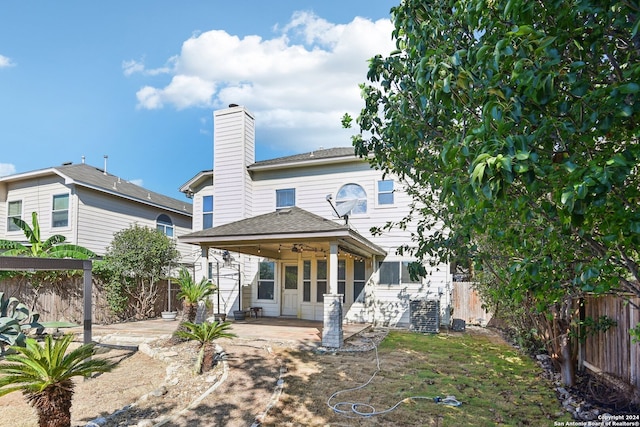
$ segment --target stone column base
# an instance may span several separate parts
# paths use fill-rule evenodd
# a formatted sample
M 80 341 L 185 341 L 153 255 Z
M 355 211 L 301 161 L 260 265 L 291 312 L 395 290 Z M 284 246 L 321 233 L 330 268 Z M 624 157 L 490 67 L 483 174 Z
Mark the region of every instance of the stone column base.
M 344 339 L 343 338 L 342 313 L 342 301 L 343 295 L 339 294 L 324 294 L 324 311 L 323 322 L 322 345 L 326 347 L 339 348 L 343 346 Z

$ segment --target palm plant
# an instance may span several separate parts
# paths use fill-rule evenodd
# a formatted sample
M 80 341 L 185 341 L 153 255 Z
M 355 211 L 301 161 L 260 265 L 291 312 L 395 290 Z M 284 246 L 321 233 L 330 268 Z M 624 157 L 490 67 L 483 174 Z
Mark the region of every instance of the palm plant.
M 191 322 L 184 322 L 185 330 L 179 330 L 175 333 L 180 337 L 185 339 L 198 341 L 200 344 L 200 350 L 198 358 L 195 365 L 195 370 L 199 375 L 203 370 L 208 370 L 213 366 L 214 354 L 213 340 L 220 338 L 232 338 L 238 336 L 230 331 L 231 322 L 221 322 L 217 321 L 212 323 L 206 322 L 200 324 L 196 324 Z
M 206 278 L 202 278 L 200 282 L 196 282 L 186 268 L 180 268 L 179 275 L 177 281 L 180 287 L 180 291 L 177 295 L 177 297 L 183 300 L 183 319 L 189 322 L 195 322 L 196 318 L 198 303 L 213 293 L 217 289 Z
M 94 343 L 81 345 L 67 354 L 67 350 L 73 339 L 73 335 L 67 335 L 56 341 L 48 334 L 42 347 L 35 339 L 26 338 L 26 347 L 15 346 L 11 348 L 17 353 L 5 356 L 6 363 L 0 364 L 0 396 L 16 391 L 22 391 L 30 405 L 34 407 L 37 413 L 40 427 L 69 427 L 71 423 L 71 410 L 74 383 L 72 378 L 76 376 L 88 377 L 95 372 L 109 372 L 116 364 L 103 359 L 90 359 L 95 354 Z

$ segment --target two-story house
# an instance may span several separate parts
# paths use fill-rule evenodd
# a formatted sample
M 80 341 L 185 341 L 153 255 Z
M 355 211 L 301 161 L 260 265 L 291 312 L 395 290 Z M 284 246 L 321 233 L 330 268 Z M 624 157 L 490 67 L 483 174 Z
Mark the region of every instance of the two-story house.
M 411 279 L 407 266 L 414 260 L 397 254 L 396 249 L 411 242 L 411 225 L 404 229 L 372 236 L 371 227 L 384 225 L 387 221 L 401 219 L 409 212 L 411 201 L 401 181 L 371 168 L 365 160 L 355 157 L 353 147 L 324 149 L 297 155 L 255 162 L 255 124 L 253 115 L 244 107 L 232 105 L 226 109 L 214 112 L 214 169 L 200 172 L 180 189 L 194 200 L 194 232 L 179 238 L 182 242 L 200 245 L 199 275 L 210 278 L 220 286 L 216 310 L 224 313 L 256 307 L 266 316 L 285 316 L 324 321 L 323 342 L 329 346 L 341 346 L 343 321 L 368 322 L 392 326 L 410 326 L 416 318 L 416 302 L 435 301 L 439 303 L 437 322 L 447 321 L 451 281 L 448 265 L 426 266 L 430 274 L 423 279 Z
M 66 237 L 67 242 L 85 247 L 102 256 L 111 242 L 114 234 L 135 224 L 158 229 L 168 236 L 173 238 L 191 232 L 192 208 L 191 203 L 158 194 L 108 173 L 105 170 L 83 163 L 65 165 L 0 177 L 0 238 L 17 241 L 25 241 L 24 233 L 10 219 L 15 216 L 30 224 L 32 212 L 37 212 L 43 240 L 56 233 Z M 191 264 L 199 253 L 192 245 L 176 242 L 184 263 Z

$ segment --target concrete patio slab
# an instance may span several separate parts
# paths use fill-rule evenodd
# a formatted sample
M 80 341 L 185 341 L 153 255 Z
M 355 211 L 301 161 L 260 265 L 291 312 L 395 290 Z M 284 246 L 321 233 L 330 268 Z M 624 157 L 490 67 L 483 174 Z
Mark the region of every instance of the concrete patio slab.
M 239 339 L 272 341 L 309 346 L 321 346 L 323 322 L 287 318 L 259 317 L 261 318 L 248 318 L 242 321 L 229 320 L 232 325 L 231 331 L 237 334 Z M 131 347 L 158 339 L 169 338 L 178 326 L 180 321 L 169 321 L 161 319 L 117 323 L 108 325 L 92 325 L 92 332 L 93 341 L 103 344 Z M 370 324 L 344 324 L 343 331 L 345 340 L 370 327 Z M 82 328 L 72 328 L 64 331 L 82 335 Z

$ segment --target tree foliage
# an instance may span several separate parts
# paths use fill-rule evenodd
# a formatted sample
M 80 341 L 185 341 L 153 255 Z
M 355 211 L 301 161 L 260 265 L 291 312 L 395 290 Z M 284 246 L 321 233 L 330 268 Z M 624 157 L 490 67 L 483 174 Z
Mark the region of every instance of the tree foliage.
M 106 296 L 111 310 L 116 314 L 124 318 L 147 318 L 156 316 L 154 309 L 157 296 L 157 284 L 160 279 L 168 276 L 170 265 L 176 265 L 180 255 L 175 246 L 175 242 L 157 230 L 135 224 L 130 227 L 116 233 L 102 261 L 94 267 L 94 271 L 105 283 Z
M 518 0 L 425 1 L 406 0 L 392 10 L 397 51 L 388 56 L 371 58 L 367 85 L 361 85 L 365 106 L 357 120 L 361 133 L 353 138 L 357 153 L 381 170 L 396 174 L 408 183 L 408 189 L 416 202 L 411 216 L 419 221 L 414 247 L 401 248 L 424 258 L 446 260 L 461 256 L 473 258 L 480 267 L 486 293 L 494 300 L 529 307 L 528 315 L 539 316 L 537 326 L 548 328 L 542 337 L 553 355 L 565 365 L 570 355 L 569 331 L 576 312 L 575 300 L 586 292 L 640 295 L 638 263 L 640 236 L 639 122 L 640 116 L 640 11 L 636 2 L 607 1 L 533 2 Z M 403 226 L 410 218 L 387 224 L 381 229 Z M 564 379 L 570 384 L 571 372 Z

